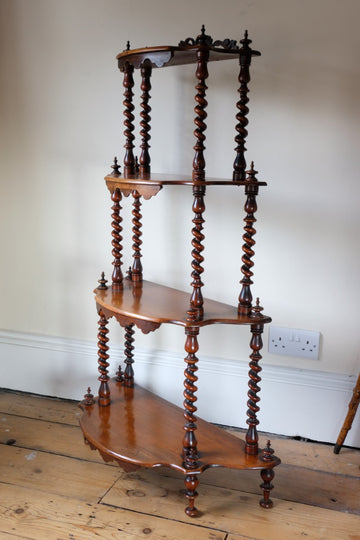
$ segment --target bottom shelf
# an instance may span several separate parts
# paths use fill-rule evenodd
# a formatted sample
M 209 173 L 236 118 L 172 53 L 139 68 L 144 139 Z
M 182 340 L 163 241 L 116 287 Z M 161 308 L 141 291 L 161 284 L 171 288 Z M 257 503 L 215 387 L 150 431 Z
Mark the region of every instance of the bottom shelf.
M 116 460 L 126 471 L 142 466 L 147 467 L 168 466 L 188 475 L 189 471 L 184 466 L 181 452 L 184 433 L 183 427 L 184 423 L 183 410 L 149 391 L 137 385 L 132 388 L 128 388 L 112 379 L 110 383 L 111 404 L 105 407 L 99 406 L 97 401 L 91 405 L 79 404 L 83 412 L 80 422 L 85 439 L 91 447 L 98 450 L 106 461 Z M 211 467 L 224 467 L 236 469 L 270 469 L 281 463 L 277 457 L 271 456 L 270 460 L 264 460 L 261 450 L 257 455 L 245 455 L 245 443 L 240 439 L 218 427 L 198 418 L 196 434 L 199 455 L 198 468 L 191 470 L 191 474 L 197 474 Z

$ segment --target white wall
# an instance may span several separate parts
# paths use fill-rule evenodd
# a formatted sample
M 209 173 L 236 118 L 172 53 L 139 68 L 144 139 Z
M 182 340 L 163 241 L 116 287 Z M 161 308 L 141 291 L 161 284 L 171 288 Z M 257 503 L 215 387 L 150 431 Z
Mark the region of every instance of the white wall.
M 92 293 L 101 269 L 111 273 L 109 197 L 102 179 L 116 153 L 122 158 L 122 80 L 114 60 L 129 38 L 133 47 L 173 43 L 198 34 L 202 23 L 214 38 L 241 38 L 246 27 L 262 56 L 253 60 L 250 100 L 248 160 L 254 159 L 260 178 L 270 183 L 259 197 L 254 291 L 277 326 L 320 330 L 323 338 L 318 362 L 264 354 L 263 364 L 351 376 L 359 371 L 359 338 L 357 315 L 359 296 L 359 158 L 360 82 L 358 21 L 360 10 L 357 0 L 229 0 L 212 4 L 204 0 L 175 2 L 164 0 L 145 1 L 91 0 L 0 0 L 1 214 L 0 240 L 2 245 L 0 327 L 6 331 L 76 339 L 95 340 L 96 316 Z M 194 78 L 190 67 L 154 71 L 152 86 L 152 170 L 187 172 L 192 168 Z M 144 276 L 183 288 L 190 287 L 189 247 L 191 192 L 174 187 L 144 206 Z M 206 195 L 206 295 L 234 303 L 239 292 L 242 214 L 238 199 L 215 188 Z M 210 176 L 230 174 L 233 159 L 237 64 L 231 61 L 210 66 L 207 170 Z M 201 354 L 231 360 L 246 360 L 249 348 L 236 328 L 219 327 L 201 332 Z M 182 330 L 170 327 L 138 339 L 140 347 L 182 353 L 184 340 Z M 15 372 L 11 388 L 34 390 L 25 383 L 36 366 L 24 362 L 21 374 Z M 50 364 L 39 375 L 44 394 L 52 393 Z M 218 241 L 223 248 L 224 268 L 219 278 Z M 164 251 L 160 251 L 160 237 L 164 237 Z M 3 349 L 2 367 L 8 371 Z M 122 342 L 120 330 L 113 339 Z

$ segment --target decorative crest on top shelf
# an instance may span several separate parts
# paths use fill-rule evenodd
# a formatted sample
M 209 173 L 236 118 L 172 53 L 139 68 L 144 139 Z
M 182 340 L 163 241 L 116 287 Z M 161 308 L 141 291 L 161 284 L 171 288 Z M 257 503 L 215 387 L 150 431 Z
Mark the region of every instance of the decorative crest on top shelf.
M 206 26 L 202 25 L 201 33 L 195 39 L 190 37 L 184 40 L 179 42 L 178 46 L 181 47 L 190 45 L 194 45 L 203 44 L 208 46 L 219 47 L 229 51 L 242 51 L 247 50 L 251 51 L 249 44 L 252 43 L 252 40 L 248 38 L 248 30 L 245 31 L 244 38 L 240 40 L 241 45 L 241 49 L 237 42 L 238 41 L 227 38 L 223 40 L 213 40 L 211 36 L 205 34 L 205 27 Z
M 227 38 L 223 40 L 217 40 L 212 44 L 216 47 L 222 47 L 226 50 L 238 50 L 239 48 L 236 40 L 232 40 L 228 38 Z
M 202 25 L 201 32 L 195 39 L 190 37 L 189 37 L 182 41 L 180 41 L 178 46 L 181 47 L 188 45 L 193 45 L 202 44 L 210 46 L 213 44 L 213 40 L 211 36 L 205 34 L 205 27 L 206 26 Z
M 201 44 L 209 46 L 222 47 L 228 50 L 238 50 L 238 48 L 236 40 L 225 39 L 223 40 L 216 40 L 215 43 L 210 35 L 206 35 L 205 31 L 205 27 L 206 26 L 202 25 L 201 32 L 195 39 L 190 37 L 182 41 L 180 41 L 178 46 L 181 47 L 191 45 L 196 45 Z

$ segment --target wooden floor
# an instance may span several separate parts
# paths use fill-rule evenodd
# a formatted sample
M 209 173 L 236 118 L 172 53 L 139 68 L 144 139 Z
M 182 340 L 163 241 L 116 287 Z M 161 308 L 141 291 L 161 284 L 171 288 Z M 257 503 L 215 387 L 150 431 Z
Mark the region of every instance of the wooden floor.
M 0 391 L 0 539 L 69 540 L 101 539 L 202 540 L 237 540 L 242 539 L 289 540 L 294 538 L 360 540 L 360 451 L 343 447 L 339 455 L 334 455 L 332 446 L 272 437 L 272 445 L 283 462 L 276 470 L 272 495 L 275 507 L 270 510 L 261 509 L 258 502 L 261 495 L 259 473 L 255 471 L 234 471 L 215 469 L 206 472 L 201 476 L 197 505 L 202 514 L 196 519 L 187 518 L 184 511 L 183 477 L 179 474 L 165 469 L 140 470 L 135 473 L 125 473 L 115 464 L 104 464 L 97 454 L 84 445 L 78 424 L 79 410 L 74 402 L 51 399 Z M 267 442 L 264 434 L 261 443 Z

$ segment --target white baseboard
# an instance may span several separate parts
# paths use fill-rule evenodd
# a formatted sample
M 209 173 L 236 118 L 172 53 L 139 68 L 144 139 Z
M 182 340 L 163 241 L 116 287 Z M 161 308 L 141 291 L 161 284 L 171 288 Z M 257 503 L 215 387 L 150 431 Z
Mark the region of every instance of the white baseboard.
M 261 373 L 260 409 L 259 418 L 261 431 L 292 436 L 299 436 L 315 440 L 334 443 L 343 424 L 357 376 L 275 366 L 265 364 Z M 95 342 L 6 331 L 0 331 L 1 371 L 0 387 L 46 395 L 80 400 L 89 385 L 96 391 L 97 387 L 97 348 Z M 248 365 L 244 362 L 199 356 L 198 407 L 199 416 L 212 422 L 239 427 L 246 427 Z M 136 381 L 178 405 L 182 404 L 182 386 L 184 366 L 183 355 L 164 351 L 156 351 L 137 348 L 135 357 Z M 346 445 L 360 447 L 360 424 L 357 417 L 345 440 Z M 111 345 L 111 376 L 116 370 L 117 364 L 123 357 L 122 347 Z

